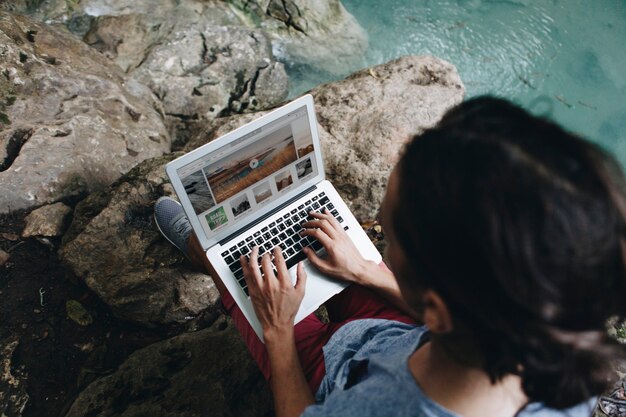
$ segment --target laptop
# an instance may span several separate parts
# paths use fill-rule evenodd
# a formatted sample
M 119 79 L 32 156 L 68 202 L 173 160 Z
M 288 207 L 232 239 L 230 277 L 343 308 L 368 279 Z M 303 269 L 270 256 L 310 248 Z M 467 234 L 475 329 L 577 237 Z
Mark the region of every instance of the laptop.
M 254 246 L 259 246 L 261 255 L 277 246 L 281 247 L 293 282 L 295 283 L 297 262 L 303 261 L 308 278 L 304 298 L 295 319 L 296 323 L 314 311 L 329 298 L 343 290 L 349 284 L 324 275 L 307 260 L 301 248 L 308 246 L 314 249 L 320 256 L 324 256 L 324 249 L 317 240 L 300 236 L 302 224 L 309 220 L 310 211 L 321 212 L 326 207 L 339 222 L 365 259 L 381 262 L 381 256 L 335 189 L 325 177 L 322 154 L 312 95 L 306 95 L 190 152 L 167 164 L 166 170 L 174 189 L 208 259 L 262 342 L 262 329 L 253 309 L 239 260 L 241 254 L 248 255 Z

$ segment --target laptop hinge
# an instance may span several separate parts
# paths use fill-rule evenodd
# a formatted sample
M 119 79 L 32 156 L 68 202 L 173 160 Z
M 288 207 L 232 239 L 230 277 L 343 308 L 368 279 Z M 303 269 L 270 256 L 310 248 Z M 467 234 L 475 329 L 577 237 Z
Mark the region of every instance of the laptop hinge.
M 307 189 L 296 195 L 279 206 L 257 219 L 243 227 L 232 233 L 217 243 L 221 245 L 231 240 L 242 233 L 246 230 L 251 228 L 265 220 L 292 203 L 296 200 L 318 188 L 315 184 Z

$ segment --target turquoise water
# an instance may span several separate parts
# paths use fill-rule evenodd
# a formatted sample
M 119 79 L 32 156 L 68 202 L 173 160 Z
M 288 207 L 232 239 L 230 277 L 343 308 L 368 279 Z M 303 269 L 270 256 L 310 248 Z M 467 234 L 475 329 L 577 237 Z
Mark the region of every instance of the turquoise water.
M 346 8 L 368 32 L 370 47 L 360 66 L 376 65 L 406 54 L 430 54 L 446 59 L 456 66 L 466 87 L 468 97 L 484 94 L 492 94 L 511 99 L 537 114 L 548 115 L 569 129 L 601 144 L 615 154 L 626 167 L 626 0 L 384 0 L 342 0 Z M 328 81 L 334 77 L 301 68 L 291 68 L 292 95 L 297 95 L 317 84 Z M 345 68 L 346 75 L 358 68 Z

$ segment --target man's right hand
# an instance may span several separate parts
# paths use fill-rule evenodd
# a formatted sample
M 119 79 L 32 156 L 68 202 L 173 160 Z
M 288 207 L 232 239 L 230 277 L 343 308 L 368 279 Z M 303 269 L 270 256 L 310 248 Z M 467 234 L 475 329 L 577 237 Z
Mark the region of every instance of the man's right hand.
M 304 229 L 301 233 L 302 236 L 310 236 L 318 240 L 324 247 L 327 253 L 327 257 L 321 258 L 313 250 L 307 246 L 304 250 L 310 262 L 322 272 L 328 275 L 345 280 L 362 284 L 366 284 L 363 280 L 368 274 L 364 272 L 374 263 L 364 259 L 350 238 L 344 230 L 342 226 L 326 209 L 323 213 L 311 212 L 310 216 L 315 218 L 303 224 Z

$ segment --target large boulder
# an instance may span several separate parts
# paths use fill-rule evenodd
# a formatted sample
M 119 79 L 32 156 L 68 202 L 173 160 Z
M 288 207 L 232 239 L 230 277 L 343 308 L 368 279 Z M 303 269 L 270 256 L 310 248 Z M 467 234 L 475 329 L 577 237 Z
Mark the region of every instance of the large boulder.
M 269 389 L 257 367 L 251 358 L 237 331 L 229 320 L 220 319 L 210 328 L 193 333 L 184 334 L 152 345 L 133 353 L 115 372 L 92 383 L 78 396 L 67 412 L 66 417 L 106 417 L 110 416 L 127 417 L 154 416 L 173 417 L 235 416 L 240 417 L 259 417 L 272 415 L 272 398 Z
M 110 307 L 116 316 L 148 326 L 166 323 L 181 323 L 193 318 L 206 309 L 218 308 L 218 292 L 210 277 L 194 270 L 179 251 L 162 237 L 155 224 L 152 215 L 154 202 L 162 195 L 171 195 L 173 191 L 166 178 L 164 165 L 180 154 L 171 154 L 143 162 L 118 181 L 108 190 L 92 194 L 76 207 L 72 224 L 64 236 L 60 254 L 61 259 Z
M 60 255 L 79 277 L 112 308 L 117 316 L 147 325 L 184 321 L 215 305 L 217 293 L 210 277 L 190 270 L 190 265 L 179 252 L 159 234 L 152 217 L 153 204 L 160 195 L 173 195 L 164 170 L 165 163 L 180 154 L 173 154 L 144 162 L 106 191 L 92 195 L 77 206 L 72 225 L 64 237 Z M 434 57 L 407 57 L 351 75 L 347 80 L 324 85 L 313 91 L 317 107 L 326 168 L 330 178 L 361 221 L 376 217 L 389 174 L 406 140 L 414 134 L 436 123 L 448 108 L 461 101 L 464 89 L 453 66 Z M 188 145 L 189 149 L 203 144 L 259 116 L 255 113 L 216 119 L 208 128 L 200 132 Z
M 431 56 L 408 56 L 352 74 L 344 80 L 321 85 L 311 91 L 315 101 L 326 174 L 360 221 L 375 219 L 386 188 L 387 180 L 391 170 L 396 163 L 404 145 L 409 138 L 436 124 L 447 110 L 462 101 L 464 94 L 464 87 L 454 66 L 447 62 Z M 258 117 L 266 112 L 217 119 L 188 142 L 185 149 L 191 150 Z
M 128 81 L 120 70 L 105 57 L 62 29 L 58 30 L 31 20 L 27 17 L 0 11 L 0 136 L 0 213 L 50 203 L 107 186 L 142 160 L 169 152 L 171 147 L 170 138 L 164 126 L 160 103 L 148 88 L 135 81 Z
M 23 11 L 49 23 L 64 25 L 115 62 L 132 77 L 148 85 L 163 101 L 170 133 L 178 143 L 184 143 L 197 126 L 216 117 L 268 108 L 284 100 L 288 91 L 288 80 L 282 62 L 297 66 L 303 66 L 335 76 L 345 74 L 346 68 L 360 67 L 368 45 L 366 33 L 338 0 L 311 1 L 301 0 L 191 0 L 180 2 L 165 0 L 20 0 L 9 3 L 0 3 L 0 7 Z
M 360 67 L 368 45 L 367 34 L 353 16 L 347 12 L 339 0 L 187 0 L 183 2 L 163 0 L 15 0 L 11 2 L 0 3 L 0 7 L 29 13 L 36 18 L 50 23 L 63 24 L 80 36 L 99 27 L 107 17 L 139 14 L 153 23 L 146 32 L 144 25 L 134 27 L 129 25 L 119 26 L 124 31 L 106 34 L 107 29 L 102 30 L 102 34 L 130 41 L 131 45 L 125 42 L 107 44 L 124 52 L 135 48 L 138 44 L 165 32 L 178 22 L 181 29 L 202 20 L 208 25 L 226 25 L 262 29 L 272 40 L 273 51 L 281 60 L 298 65 L 304 65 L 336 75 L 344 74 L 346 68 Z M 148 49 L 145 44 L 143 50 L 136 49 L 135 58 L 141 58 Z

